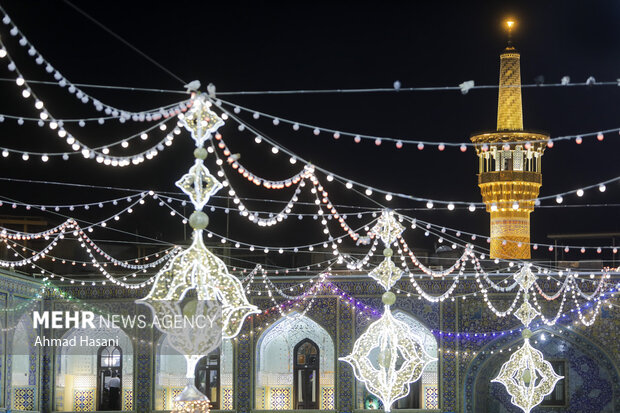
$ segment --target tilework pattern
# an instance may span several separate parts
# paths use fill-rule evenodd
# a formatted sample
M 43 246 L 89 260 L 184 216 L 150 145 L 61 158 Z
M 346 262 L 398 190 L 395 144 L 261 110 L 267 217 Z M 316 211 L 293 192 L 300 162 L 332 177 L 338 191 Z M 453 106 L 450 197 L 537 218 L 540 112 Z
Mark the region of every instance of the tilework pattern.
M 129 389 L 123 389 L 122 392 L 122 410 L 126 411 L 130 411 L 133 410 L 133 390 Z
M 339 411 L 350 412 L 354 410 L 354 390 L 355 378 L 351 366 L 346 363 L 339 362 L 336 367 L 338 372 L 338 386 L 339 392 L 336 396 L 337 408 Z M 354 318 L 352 309 L 345 305 L 338 303 L 339 319 L 338 317 L 339 331 L 339 338 L 337 342 L 337 353 L 340 358 L 351 353 L 355 339 L 354 334 Z
M 233 410 L 233 391 L 232 387 L 223 387 L 221 390 L 221 404 L 220 409 L 223 410 Z
M 424 400 L 423 401 L 423 405 L 425 409 L 439 409 L 439 394 L 437 386 L 424 386 L 423 393 Z
M 168 392 L 166 387 L 163 387 L 161 390 L 162 410 L 167 410 L 167 394 Z
M 619 361 L 616 338 L 620 335 L 620 309 L 602 309 L 601 318 L 591 327 L 585 328 L 580 335 L 571 333 L 569 348 L 564 353 L 569 357 L 573 357 L 578 369 L 582 369 L 568 380 L 570 394 L 568 411 L 620 412 L 620 380 L 617 373 Z M 488 404 L 490 400 L 498 401 L 500 412 L 513 412 L 504 404 L 506 395 L 501 393 L 501 388 L 487 387 L 486 393 L 478 397 L 478 385 L 490 375 L 489 366 L 498 367 L 484 356 L 461 356 L 462 352 L 496 349 L 513 346 L 517 340 L 512 336 L 479 340 L 442 340 L 443 349 L 459 350 L 460 357 L 441 354 L 439 389 L 439 403 L 442 410 L 472 413 L 480 411 L 474 407 L 477 402 Z M 430 304 L 424 301 L 399 297 L 395 306 L 411 313 L 429 328 L 453 331 L 481 331 L 504 330 L 515 325 L 514 317 L 497 318 L 477 300 L 454 303 L 447 301 L 440 304 Z M 354 317 L 349 307 L 340 304 L 331 297 L 319 297 L 309 315 L 333 335 L 338 357 L 349 353 L 356 336 L 368 325 L 362 317 Z M 240 413 L 250 413 L 253 391 L 253 354 L 255 342 L 249 333 L 257 326 L 247 321 L 242 332 L 247 338 L 239 338 L 235 349 L 236 373 L 234 378 L 237 392 L 233 408 Z M 134 406 L 136 412 L 151 412 L 152 373 L 151 368 L 151 346 L 138 344 L 134 354 L 136 360 Z M 49 413 L 53 382 L 50 378 L 51 356 L 44 354 L 33 354 L 29 364 L 35 369 L 28 382 L 35 380 L 35 385 L 41 385 L 41 389 L 31 386 L 32 397 L 26 398 L 28 405 Z M 354 378 L 348 365 L 336 363 L 335 398 L 336 410 L 349 413 L 353 410 Z M 371 281 L 339 281 L 334 283 L 344 291 L 375 307 L 380 307 L 381 290 Z M 106 299 L 113 297 L 138 298 L 139 292 L 110 286 L 99 288 L 67 287 L 68 291 L 76 297 Z M 0 292 L 6 292 L 10 303 L 14 293 L 32 297 L 37 290 L 32 283 L 0 277 Z M 447 287 L 445 281 L 435 280 L 420 281 L 426 291 L 432 294 L 442 293 Z M 6 405 L 13 406 L 25 400 L 15 394 L 16 388 L 6 392 Z M 12 357 L 6 357 L 3 373 L 9 387 L 11 379 Z M 474 281 L 463 280 L 457 289 L 457 293 L 474 291 Z M 263 308 L 270 307 L 263 297 L 254 297 L 253 301 Z M 410 290 L 405 281 L 394 288 Z M 286 289 L 290 283 L 278 282 L 281 288 Z M 496 301 L 497 308 L 504 308 L 503 303 Z M 40 390 L 41 399 L 37 404 L 36 397 Z M 541 413 L 553 410 L 538 408 Z M 42 369 L 35 371 L 40 360 Z M 270 323 L 279 316 L 275 313 Z M 150 334 L 142 338 L 151 340 Z
M 171 401 L 172 401 L 182 392 L 183 388 L 172 388 L 171 391 Z
M 235 408 L 239 413 L 249 413 L 251 409 L 251 397 L 252 391 L 251 387 L 253 381 L 251 376 L 252 372 L 252 350 L 253 346 L 249 332 L 252 328 L 253 320 L 245 322 L 237 339 L 237 344 L 235 356 L 236 361 L 237 381 L 237 386 L 236 391 L 238 395 Z
M 333 410 L 335 405 L 335 396 L 334 387 L 321 387 L 320 410 Z
M 293 408 L 292 391 L 292 387 L 270 387 L 269 390 L 269 410 L 289 410 Z
M 14 387 L 13 390 L 13 408 L 16 410 L 34 410 L 35 400 L 35 387 Z
M 95 389 L 89 389 L 87 390 L 74 390 L 73 397 L 74 405 L 73 410 L 77 412 L 90 412 L 95 411 L 95 406 L 96 400 Z
M 455 351 L 458 351 L 457 342 L 442 339 L 440 344 L 443 348 L 451 351 L 451 354 L 443 353 L 442 351 L 441 357 L 443 362 L 442 377 L 442 392 L 443 404 L 439 406 L 446 411 L 457 411 L 457 377 L 458 365 L 457 358 L 454 354 Z M 441 321 L 443 330 L 452 331 L 457 331 L 456 312 L 456 303 L 446 300 L 443 304 Z

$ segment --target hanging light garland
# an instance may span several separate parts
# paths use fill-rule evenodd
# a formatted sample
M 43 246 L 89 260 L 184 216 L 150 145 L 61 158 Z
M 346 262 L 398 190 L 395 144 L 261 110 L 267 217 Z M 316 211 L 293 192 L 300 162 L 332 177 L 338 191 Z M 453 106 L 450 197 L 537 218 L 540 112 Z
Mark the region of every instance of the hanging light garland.
M 269 138 L 260 133 L 254 128 L 226 109 L 219 105 L 217 101 L 212 101 L 223 111 L 223 116 L 225 115 L 232 119 L 245 129 L 253 133 L 260 138 L 260 142 L 266 142 L 273 148 L 272 152 L 275 154 L 282 152 L 295 159 L 295 163 L 299 161 L 305 165 L 310 165 L 316 170 L 326 174 L 332 180 L 336 180 L 349 189 L 355 189 L 367 194 L 379 193 L 385 196 L 386 201 L 389 201 L 396 197 L 425 203 L 428 209 L 432 209 L 436 205 L 444 205 L 453 210 L 457 205 L 466 206 L 470 209 L 473 204 L 473 210 L 483 207 L 484 203 L 478 202 L 438 200 L 429 198 L 425 198 L 397 192 L 392 192 L 366 185 L 331 172 L 305 160 L 286 148 Z M 535 200 L 537 203 L 546 200 L 556 200 L 560 197 L 576 194 L 578 196 L 582 195 L 587 190 L 598 188 L 601 193 L 601 189 L 614 182 L 620 181 L 620 176 L 574 190 L 564 192 L 540 197 Z M 246 170 L 249 176 L 253 176 L 253 179 L 261 179 L 258 175 Z
M 37 51 L 35 47 L 27 38 L 24 34 L 12 21 L 5 9 L 0 6 L 0 12 L 2 15 L 2 23 L 10 28 L 9 34 L 14 37 L 20 37 L 18 42 L 21 47 L 27 48 L 27 54 L 34 60 L 37 65 L 45 67 L 45 71 L 53 76 L 61 88 L 67 87 L 67 91 L 72 94 L 83 103 L 85 104 L 90 102 L 96 111 L 103 111 L 106 115 L 121 119 L 123 123 L 126 120 L 141 121 L 156 121 L 160 119 L 164 116 L 173 116 L 179 113 L 164 107 L 146 111 L 136 112 L 120 109 L 104 103 L 95 98 L 79 88 L 76 84 L 72 83 L 56 69 Z M 9 57 L 3 44 L 0 48 L 0 58 Z M 172 104 L 177 105 L 188 101 Z
M 270 120 L 274 126 L 281 126 L 285 125 L 293 128 L 293 130 L 298 131 L 302 128 L 312 132 L 314 136 L 323 135 L 331 136 L 334 140 L 338 140 L 342 138 L 352 138 L 355 143 L 359 143 L 363 141 L 371 141 L 376 146 L 381 146 L 383 142 L 393 144 L 398 150 L 406 146 L 414 146 L 420 151 L 428 147 L 435 147 L 440 151 L 444 151 L 446 147 L 451 147 L 458 148 L 460 152 L 466 152 L 468 148 L 475 145 L 470 142 L 440 142 L 421 139 L 411 139 L 395 138 L 342 131 L 321 127 L 276 116 L 260 111 L 252 109 L 218 98 L 215 103 L 219 106 L 224 104 L 232 108 L 233 112 L 238 114 L 242 111 L 251 114 L 255 120 L 262 118 Z M 596 137 L 598 141 L 603 141 L 606 134 L 615 133 L 619 132 L 620 128 L 613 128 L 604 130 L 573 135 L 560 136 L 549 139 L 548 143 L 549 147 L 554 147 L 554 142 L 573 141 L 581 145 L 583 138 Z M 535 143 L 535 141 L 524 141 L 523 144 L 530 144 Z

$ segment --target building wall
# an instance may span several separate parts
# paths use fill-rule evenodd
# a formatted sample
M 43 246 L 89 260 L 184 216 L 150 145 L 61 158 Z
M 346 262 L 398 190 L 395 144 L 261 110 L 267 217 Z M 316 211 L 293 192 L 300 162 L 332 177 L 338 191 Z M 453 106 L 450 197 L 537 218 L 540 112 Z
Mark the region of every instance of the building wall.
M 617 309 L 604 309 L 593 327 L 554 327 L 547 330 L 558 338 L 533 345 L 543 351 L 547 359 L 565 358 L 568 362 L 568 406 L 564 408 L 541 409 L 540 412 L 577 411 L 620 412 L 620 349 L 616 343 L 620 333 L 620 315 Z M 489 378 L 495 374 L 512 349 L 522 343 L 517 333 L 471 340 L 439 336 L 439 411 L 447 412 L 480 413 L 486 411 L 515 412 L 502 385 L 489 383 Z M 515 317 L 497 318 L 479 299 L 449 300 L 436 304 L 399 295 L 394 307 L 412 315 L 430 329 L 449 331 L 483 331 L 506 330 L 519 325 Z M 36 374 L 26 390 L 11 387 L 11 355 L 0 356 L 0 392 L 5 408 L 18 399 L 25 400 L 24 409 L 51 413 L 54 390 L 54 356 L 44 351 L 28 361 Z M 233 378 L 233 408 L 239 412 L 249 412 L 254 409 L 254 391 L 256 346 L 264 321 L 271 323 L 280 317 L 277 310 L 259 322 L 253 319 L 245 323 L 239 337 L 234 342 L 235 374 Z M 307 315 L 324 328 L 334 339 L 336 358 L 349 354 L 355 340 L 369 323 L 350 306 L 333 296 L 322 295 L 317 297 Z M 134 349 L 133 410 L 139 412 L 153 412 L 154 394 L 154 362 L 153 345 L 159 337 L 149 330 L 139 330 L 141 342 L 136 343 Z M 356 410 L 355 378 L 348 364 L 336 361 L 335 366 L 335 408 L 342 413 Z M 0 275 L 0 306 L 11 308 L 19 297 L 33 297 L 39 289 L 37 283 L 7 275 Z M 362 302 L 375 308 L 381 308 L 380 298 L 383 291 L 369 279 L 332 280 L 336 286 Z M 143 293 L 106 286 L 95 288 L 79 287 L 67 288 L 75 297 L 93 299 L 138 299 Z M 448 287 L 448 281 L 435 280 L 421 282 L 427 291 L 439 293 Z M 271 301 L 263 295 L 251 297 L 252 301 L 263 308 L 271 307 Z M 465 281 L 458 286 L 457 293 L 475 290 L 473 282 Z M 500 297 L 494 301 L 499 309 L 507 308 L 510 302 Z M 280 281 L 282 290 L 297 282 Z M 481 350 L 495 353 L 473 356 L 472 352 Z M 410 290 L 403 281 L 397 288 Z M 48 300 L 41 305 L 51 307 L 52 303 Z M 304 305 L 290 309 L 303 311 Z M 0 339 L 7 342 L 6 332 Z M 548 315 L 554 314 L 550 307 Z

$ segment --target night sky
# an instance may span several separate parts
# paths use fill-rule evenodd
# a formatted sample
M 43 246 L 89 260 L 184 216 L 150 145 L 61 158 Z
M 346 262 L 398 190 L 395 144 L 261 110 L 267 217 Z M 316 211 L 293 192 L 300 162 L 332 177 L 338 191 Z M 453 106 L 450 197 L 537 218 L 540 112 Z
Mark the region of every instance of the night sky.
M 615 81 L 620 75 L 620 5 L 617 1 L 579 2 L 575 1 L 463 2 L 230 2 L 78 1 L 74 4 L 187 82 L 198 78 L 204 87 L 211 82 L 221 91 L 391 87 L 396 79 L 404 86 L 454 86 L 471 79 L 479 86 L 498 83 L 499 55 L 507 40 L 501 24 L 508 15 L 519 21 L 513 40 L 521 53 L 522 82 L 531 83 L 541 74 L 547 83 L 557 83 L 565 74 L 578 83 L 593 75 L 598 81 Z M 398 138 L 461 143 L 477 131 L 495 129 L 497 89 L 471 91 L 467 96 L 455 91 L 265 96 L 225 96 L 227 100 L 280 117 L 338 130 Z M 471 147 L 463 154 L 456 148 L 418 150 L 412 145 L 399 149 L 386 142 L 378 148 L 369 140 L 356 145 L 351 138 L 336 140 L 326 133 L 315 137 L 309 129 L 298 131 L 244 114 L 243 118 L 270 137 L 315 164 L 339 174 L 386 190 L 445 200 L 481 201 L 476 174 L 478 162 Z M 72 82 L 182 90 L 182 84 L 61 1 L 1 1 L 2 6 L 48 61 Z M 1 176 L 176 192 L 173 184 L 192 163 L 192 143 L 185 132 L 155 160 L 136 167 L 112 168 L 75 157 L 68 161 L 53 159 L 45 164 L 33 157 L 26 163 L 16 155 L 0 160 Z M 525 129 L 547 132 L 553 137 L 620 127 L 620 87 L 530 88 L 523 90 Z M 575 189 L 620 175 L 620 135 L 610 132 L 602 143 L 587 137 L 582 145 L 564 141 L 544 153 L 542 195 Z M 532 216 L 532 241 L 546 243 L 551 233 L 620 232 L 619 206 L 539 209 Z M 239 131 L 231 120 L 220 130 L 230 147 L 257 174 L 274 179 L 289 177 L 301 166 L 288 164 L 288 156 L 271 154 L 269 145 L 253 143 L 254 134 Z M 322 228 L 315 222 L 291 220 L 280 226 L 258 232 L 245 218 L 230 215 L 230 238 L 271 245 L 290 245 L 322 241 Z M 92 201 L 117 196 L 116 192 L 0 182 L 1 196 L 27 202 L 60 203 Z M 51 130 L 34 125 L 17 126 L 13 119 L 0 124 L 1 145 L 25 150 L 57 152 L 69 149 Z M 184 227 L 154 204 L 122 222 L 121 228 L 170 242 L 181 242 Z M 143 110 L 182 99 L 183 95 L 86 89 L 103 102 L 131 110 Z M 425 210 L 407 213 L 435 223 L 488 235 L 488 215 L 484 212 Z M 99 117 L 91 105 L 84 105 L 57 86 L 32 85 L 56 117 Z M 102 126 L 66 127 L 92 147 L 136 133 L 144 124 L 109 122 Z M 9 34 L 6 26 L 0 24 L 0 35 L 27 79 L 53 80 Z M 22 99 L 14 82 L 0 82 L 0 113 L 37 117 L 31 100 Z M 620 185 L 615 183 L 603 194 L 593 189 L 582 198 L 566 197 L 564 204 L 620 204 Z M 287 199 L 291 191 L 282 194 L 258 189 L 240 178 L 232 182 L 240 196 Z M 369 206 L 374 205 L 334 183 L 327 187 L 335 203 Z M 226 229 L 226 215 L 212 212 L 210 229 L 223 233 Z M 381 196 L 375 199 L 391 207 L 424 208 L 422 203 L 395 200 L 388 204 Z M 431 250 L 433 241 L 411 233 L 412 244 Z M 0 215 L 45 215 L 3 206 Z M 611 245 L 612 239 L 572 241 L 579 245 Z M 248 202 L 249 206 L 268 211 L 274 207 L 261 202 Z M 1 61 L 0 78 L 15 77 Z M 75 213 L 77 218 L 96 219 L 94 211 Z M 104 240 L 122 236 L 111 232 L 98 237 Z M 534 255 L 542 260 L 551 256 L 540 251 Z

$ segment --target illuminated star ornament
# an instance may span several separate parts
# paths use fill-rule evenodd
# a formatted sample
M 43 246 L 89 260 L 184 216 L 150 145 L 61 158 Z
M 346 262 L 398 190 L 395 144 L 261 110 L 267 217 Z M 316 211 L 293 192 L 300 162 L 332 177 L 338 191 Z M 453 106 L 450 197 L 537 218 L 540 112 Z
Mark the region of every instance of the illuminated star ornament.
M 511 397 L 511 403 L 523 410 L 524 413 L 529 413 L 531 409 L 541 403 L 545 396 L 551 393 L 558 381 L 565 377 L 557 375 L 548 361 L 544 360 L 541 352 L 533 348 L 530 344 L 531 331 L 527 329 L 522 332 L 525 339 L 524 345 L 511 355 L 510 359 L 503 365 L 497 377 L 491 381 L 503 384 Z
M 397 221 L 394 215 L 394 211 L 388 210 L 383 210 L 382 213 L 374 227 L 369 231 L 376 236 L 379 236 L 386 246 L 390 246 L 404 230 L 404 226 Z
M 390 257 L 386 256 L 380 265 L 379 265 L 369 273 L 369 276 L 374 279 L 387 291 L 400 279 L 402 275 L 402 271 L 394 264 Z
M 209 109 L 212 105 L 205 94 L 197 94 L 192 101 L 192 107 L 184 114 L 179 114 L 179 118 L 184 127 L 190 132 L 195 142 L 197 147 L 202 147 L 205 141 L 210 140 L 218 128 L 224 125 L 224 121 L 214 112 Z
M 176 186 L 180 188 L 183 192 L 189 196 L 192 203 L 197 211 L 201 211 L 208 201 L 210 197 L 222 188 L 222 184 L 214 177 L 204 165 L 203 159 L 196 159 L 194 165 L 190 168 L 189 172 L 176 182 Z
M 402 271 L 393 263 L 391 259 L 393 252 L 390 247 L 405 229 L 396 219 L 392 210 L 384 210 L 374 226 L 368 233 L 372 236 L 376 236 L 380 237 L 384 244 L 385 248 L 383 252 L 384 258 L 381 264 L 370 272 L 369 276 L 374 279 L 388 292 L 402 276 Z
M 367 390 L 380 398 L 383 403 L 385 412 L 390 412 L 392 404 L 409 393 L 409 384 L 419 379 L 426 365 L 436 359 L 427 354 L 423 347 L 415 338 L 407 324 L 394 318 L 389 307 L 395 302 L 395 295 L 389 291 L 382 296 L 385 307 L 384 313 L 380 319 L 370 324 L 366 331 L 358 338 L 350 355 L 339 359 L 348 363 L 352 366 L 356 378 L 365 383 Z
M 537 278 L 535 274 L 531 270 L 531 263 L 523 266 L 521 270 L 514 274 L 514 278 L 524 292 L 527 292 L 536 280 Z
M 532 306 L 526 299 L 514 314 L 526 327 L 530 325 L 532 320 L 536 318 L 541 313 L 537 309 Z

